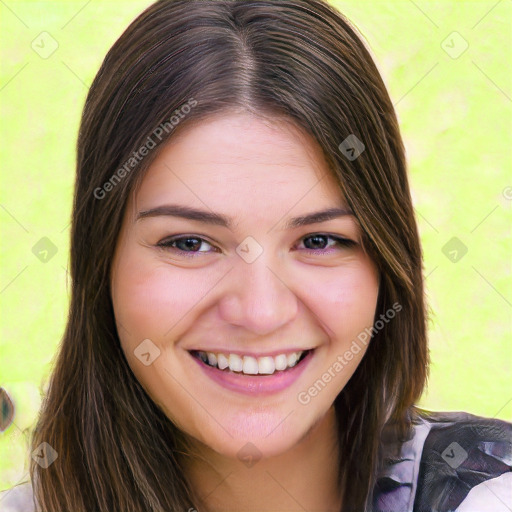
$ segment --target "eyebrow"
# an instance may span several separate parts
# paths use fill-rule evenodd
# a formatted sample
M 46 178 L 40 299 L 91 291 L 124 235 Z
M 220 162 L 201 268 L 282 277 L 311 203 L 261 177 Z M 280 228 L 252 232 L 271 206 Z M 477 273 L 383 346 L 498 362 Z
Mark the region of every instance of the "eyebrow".
M 178 217 L 190 220 L 194 220 L 208 224 L 217 225 L 233 230 L 233 219 L 220 214 L 181 205 L 163 205 L 151 209 L 138 212 L 136 221 L 152 217 L 167 216 Z M 292 218 L 287 221 L 284 229 L 292 229 L 311 224 L 323 222 L 345 216 L 353 216 L 354 214 L 350 209 L 338 208 L 330 208 L 323 210 Z

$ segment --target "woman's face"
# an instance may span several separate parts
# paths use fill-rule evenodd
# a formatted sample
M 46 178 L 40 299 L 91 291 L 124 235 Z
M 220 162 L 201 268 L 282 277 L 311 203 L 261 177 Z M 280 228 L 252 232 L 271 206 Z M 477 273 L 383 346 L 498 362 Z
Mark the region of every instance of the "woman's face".
M 350 211 L 316 143 L 289 124 L 271 125 L 248 114 L 222 115 L 190 126 L 166 146 L 147 171 L 139 190 L 129 200 L 113 263 L 111 289 L 118 332 L 126 358 L 138 380 L 155 402 L 182 431 L 221 454 L 239 458 L 252 450 L 265 456 L 278 455 L 293 447 L 324 417 L 362 359 L 367 347 L 356 338 L 373 324 L 379 284 L 377 269 L 361 247 L 361 228 Z M 308 216 L 330 209 L 341 209 L 338 215 L 328 220 Z

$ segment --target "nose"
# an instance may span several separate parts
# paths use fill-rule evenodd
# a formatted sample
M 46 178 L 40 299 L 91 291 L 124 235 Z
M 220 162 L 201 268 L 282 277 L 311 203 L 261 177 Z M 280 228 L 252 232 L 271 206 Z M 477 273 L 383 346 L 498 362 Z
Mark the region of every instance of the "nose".
M 298 307 L 298 299 L 294 292 L 287 286 L 285 273 L 274 264 L 271 269 L 268 259 L 263 257 L 265 253 L 254 262 L 248 263 L 242 260 L 238 261 L 234 270 L 229 273 L 229 280 L 226 284 L 227 288 L 219 304 L 220 315 L 223 321 L 230 324 L 240 326 L 261 336 L 271 333 L 290 322 L 297 315 Z

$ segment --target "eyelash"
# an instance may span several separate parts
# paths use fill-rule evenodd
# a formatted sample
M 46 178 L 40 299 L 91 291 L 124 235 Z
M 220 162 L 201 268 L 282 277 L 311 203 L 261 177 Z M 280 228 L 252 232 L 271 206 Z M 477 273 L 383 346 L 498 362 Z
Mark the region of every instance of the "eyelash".
M 212 244 L 203 238 L 193 235 L 186 235 L 171 238 L 160 241 L 156 246 L 162 249 L 172 251 L 189 258 L 195 258 L 197 254 L 208 252 L 209 251 L 186 251 L 172 247 L 172 244 L 182 240 L 194 239 L 212 245 Z M 334 240 L 340 248 L 349 248 L 358 244 L 355 241 L 348 239 L 332 235 L 321 233 L 314 233 L 305 236 L 300 240 L 317 237 L 325 237 L 323 238 Z M 309 254 L 319 255 L 327 255 L 332 253 L 331 248 L 327 249 L 304 249 L 304 251 Z

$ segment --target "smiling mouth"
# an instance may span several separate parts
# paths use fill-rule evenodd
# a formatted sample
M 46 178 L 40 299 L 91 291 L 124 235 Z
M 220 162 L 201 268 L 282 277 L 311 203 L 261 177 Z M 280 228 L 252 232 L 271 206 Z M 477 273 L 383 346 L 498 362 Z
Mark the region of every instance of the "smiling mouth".
M 300 351 L 287 354 L 281 354 L 273 357 L 271 356 L 258 357 L 248 356 L 241 356 L 237 354 L 230 354 L 216 353 L 194 350 L 190 351 L 191 355 L 205 365 L 225 373 L 229 373 L 241 375 L 260 376 L 262 377 L 285 373 L 294 367 L 299 365 L 314 349 Z

